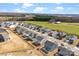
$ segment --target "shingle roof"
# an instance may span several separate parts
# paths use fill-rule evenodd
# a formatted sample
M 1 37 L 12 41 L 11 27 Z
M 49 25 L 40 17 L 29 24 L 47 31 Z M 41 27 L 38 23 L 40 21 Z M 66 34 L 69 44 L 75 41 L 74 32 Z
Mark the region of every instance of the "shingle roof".
M 37 35 L 36 40 L 40 42 L 42 39 L 43 41 L 43 37 L 42 36 L 38 36 Z
M 58 54 L 60 54 L 64 56 L 70 56 L 74 53 L 68 49 L 64 47 L 59 47 L 59 51 Z
M 51 51 L 58 47 L 59 46 L 55 43 L 48 41 L 46 41 L 45 44 L 44 48 L 48 51 Z
M 0 42 L 3 42 L 4 40 L 4 36 L 3 38 L 2 34 L 0 34 Z
M 0 32 L 5 32 L 7 30 L 0 28 Z

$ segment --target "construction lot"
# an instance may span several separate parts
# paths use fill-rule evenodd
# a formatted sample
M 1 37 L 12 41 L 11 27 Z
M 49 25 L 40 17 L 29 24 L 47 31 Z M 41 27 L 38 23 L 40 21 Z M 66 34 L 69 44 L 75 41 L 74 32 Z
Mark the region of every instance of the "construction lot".
M 41 53 L 37 50 L 30 44 L 26 42 L 20 37 L 16 34 L 11 31 L 12 30 L 7 29 L 5 30 L 9 33 L 10 37 L 10 40 L 6 41 L 2 43 L 0 43 L 0 55 L 16 55 L 14 56 L 19 55 L 23 55 L 21 56 L 26 55 L 28 56 L 29 54 L 29 56 L 34 55 L 36 56 L 37 54 L 39 56 L 43 54 Z

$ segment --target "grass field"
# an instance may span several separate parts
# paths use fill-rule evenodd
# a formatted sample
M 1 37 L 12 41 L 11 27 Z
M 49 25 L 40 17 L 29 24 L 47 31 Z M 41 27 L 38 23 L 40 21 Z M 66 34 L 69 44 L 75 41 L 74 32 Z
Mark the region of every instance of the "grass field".
M 52 24 L 48 22 L 44 22 L 36 21 L 26 21 L 23 23 L 31 23 L 32 24 L 41 26 L 46 27 L 50 29 L 62 31 L 70 34 L 74 34 L 79 36 L 79 23 L 66 23 L 56 24 Z

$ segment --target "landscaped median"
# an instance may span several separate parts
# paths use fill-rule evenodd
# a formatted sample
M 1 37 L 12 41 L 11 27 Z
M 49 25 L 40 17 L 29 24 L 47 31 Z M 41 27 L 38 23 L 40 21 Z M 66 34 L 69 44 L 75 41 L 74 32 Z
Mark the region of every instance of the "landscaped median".
M 74 34 L 78 36 L 79 36 L 79 26 L 76 25 L 79 25 L 79 23 L 66 23 L 54 24 L 48 22 L 36 21 L 24 21 L 24 23 L 30 23 L 34 25 L 37 25 L 49 28 L 50 29 L 57 30 L 65 32 L 69 34 Z M 73 24 L 73 25 L 72 26 L 72 24 Z

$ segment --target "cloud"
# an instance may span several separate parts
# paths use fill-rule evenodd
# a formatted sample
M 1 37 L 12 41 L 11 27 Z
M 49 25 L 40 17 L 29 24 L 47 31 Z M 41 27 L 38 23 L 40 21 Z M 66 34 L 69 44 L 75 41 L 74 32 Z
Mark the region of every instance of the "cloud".
M 63 4 L 60 2 L 56 2 L 57 5 Z
M 26 12 L 26 10 L 16 9 L 12 10 L 14 12 L 22 12 L 22 13 Z
M 70 8 L 67 8 L 67 10 L 71 10 L 73 8 L 68 7 Z
M 56 7 L 55 10 L 64 10 L 64 7 Z
M 30 7 L 34 5 L 31 3 L 23 3 L 22 8 Z
M 37 7 L 32 11 L 35 12 L 42 12 L 47 8 L 43 7 Z
M 17 9 L 12 10 L 15 12 L 21 12 L 23 10 Z
M 51 9 L 53 10 L 49 10 L 52 11 L 58 11 L 54 9 Z
M 20 13 L 18 12 L 22 13 L 26 13 L 27 11 L 26 10 L 17 8 L 18 9 L 6 10 L 0 10 L 0 12 L 17 12 Z
M 14 5 L 18 5 L 20 3 L 13 3 Z
M 64 7 L 59 7 L 61 6 L 57 7 L 56 7 L 50 10 L 50 11 L 55 12 L 57 12 L 64 11 Z

